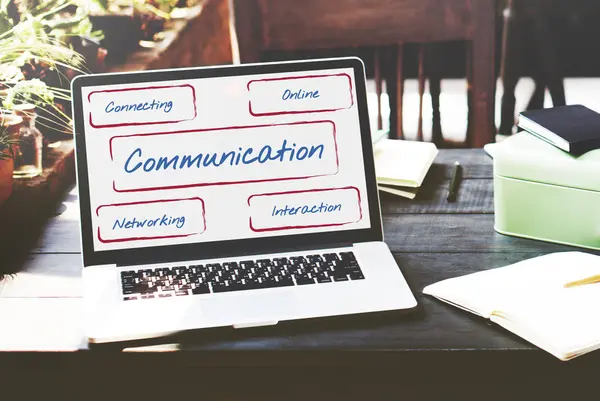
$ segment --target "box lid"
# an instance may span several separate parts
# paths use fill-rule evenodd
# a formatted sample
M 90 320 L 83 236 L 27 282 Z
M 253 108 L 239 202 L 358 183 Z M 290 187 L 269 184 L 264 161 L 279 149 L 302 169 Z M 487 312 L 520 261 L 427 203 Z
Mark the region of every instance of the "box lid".
M 600 149 L 594 150 L 577 157 L 569 154 L 525 132 L 521 132 L 507 138 L 494 146 L 493 152 L 494 166 L 494 173 L 501 176 L 567 187 L 596 191 L 600 191 Z

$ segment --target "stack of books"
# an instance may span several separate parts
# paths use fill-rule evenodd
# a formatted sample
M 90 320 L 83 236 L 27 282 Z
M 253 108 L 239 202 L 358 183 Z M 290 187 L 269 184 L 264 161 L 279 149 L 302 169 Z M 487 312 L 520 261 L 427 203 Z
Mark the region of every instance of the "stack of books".
M 578 156 L 600 147 L 600 114 L 582 105 L 577 104 L 543 109 L 526 111 L 519 114 L 518 126 L 530 134 L 574 156 Z
M 384 138 L 376 142 L 374 146 L 375 167 L 378 186 L 379 190 L 385 192 L 411 199 L 415 198 L 419 189 L 421 186 L 425 177 L 438 153 L 437 147 L 432 143 L 402 140 L 397 140 Z

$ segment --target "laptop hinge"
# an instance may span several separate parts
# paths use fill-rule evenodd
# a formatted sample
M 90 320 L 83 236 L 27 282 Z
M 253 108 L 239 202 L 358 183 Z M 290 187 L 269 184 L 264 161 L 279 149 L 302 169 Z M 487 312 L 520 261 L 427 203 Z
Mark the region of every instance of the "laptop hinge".
M 353 243 L 347 242 L 329 243 L 320 245 L 306 246 L 300 247 L 294 246 L 286 247 L 282 247 L 275 249 L 263 249 L 253 252 L 237 253 L 233 252 L 227 254 L 199 256 L 195 258 L 191 259 L 148 260 L 126 261 L 111 266 L 119 267 L 154 264 L 177 263 L 184 262 L 187 260 L 198 260 L 219 259 L 230 258 L 251 257 L 254 255 L 275 254 L 297 252 L 306 252 L 317 251 L 323 249 L 344 248 L 353 246 Z

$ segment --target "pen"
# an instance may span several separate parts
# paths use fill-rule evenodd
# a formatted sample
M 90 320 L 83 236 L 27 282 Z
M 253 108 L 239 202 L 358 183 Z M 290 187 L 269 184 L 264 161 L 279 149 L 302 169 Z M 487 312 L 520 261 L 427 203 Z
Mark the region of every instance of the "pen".
M 600 283 L 600 274 L 596 275 L 594 275 L 586 278 L 570 282 L 564 284 L 564 288 L 568 288 L 573 287 L 589 284 Z
M 447 201 L 452 202 L 456 199 L 457 192 L 460 181 L 461 166 L 459 162 L 455 161 L 454 169 L 447 196 Z

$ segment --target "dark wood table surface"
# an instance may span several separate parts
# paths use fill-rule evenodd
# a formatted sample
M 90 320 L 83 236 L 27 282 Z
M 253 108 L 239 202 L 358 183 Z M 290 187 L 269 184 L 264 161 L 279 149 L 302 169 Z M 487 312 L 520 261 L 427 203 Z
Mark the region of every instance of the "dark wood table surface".
M 221 330 L 182 333 L 165 339 L 96 348 L 89 348 L 80 329 L 81 299 L 81 263 L 77 198 L 75 189 L 67 195 L 19 273 L 0 282 L 0 351 L 23 351 L 19 352 L 0 352 L 0 378 L 26 382 L 36 373 L 47 382 L 76 383 L 86 387 L 102 373 L 108 376 L 109 384 L 141 380 L 146 384 L 133 387 L 142 394 L 169 394 L 171 385 L 161 384 L 161 378 L 170 377 L 169 382 L 194 388 L 195 383 L 202 383 L 202 394 L 223 395 L 227 399 L 242 395 L 241 399 L 307 399 L 326 395 L 328 399 L 426 398 L 431 396 L 437 399 L 464 399 L 469 394 L 475 399 L 489 399 L 502 395 L 515 400 L 525 393 L 512 385 L 529 385 L 527 394 L 573 396 L 587 383 L 593 383 L 600 372 L 600 353 L 592 353 L 568 362 L 562 362 L 510 333 L 475 316 L 421 294 L 426 285 L 447 278 L 501 266 L 550 252 L 575 249 L 554 244 L 500 235 L 493 230 L 493 169 L 491 159 L 480 149 L 467 150 L 441 150 L 416 200 L 409 200 L 381 194 L 385 237 L 419 302 L 419 308 L 408 314 L 388 314 L 348 319 L 334 319 L 245 331 Z M 462 162 L 464 178 L 455 204 L 444 200 L 455 160 Z

